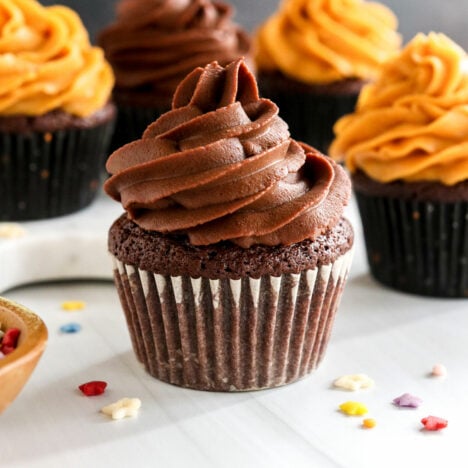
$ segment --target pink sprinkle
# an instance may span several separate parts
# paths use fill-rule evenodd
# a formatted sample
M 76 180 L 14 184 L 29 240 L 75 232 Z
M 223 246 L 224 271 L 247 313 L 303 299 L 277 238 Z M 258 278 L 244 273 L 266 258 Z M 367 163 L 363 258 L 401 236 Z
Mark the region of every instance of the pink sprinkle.
M 447 374 L 447 370 L 445 366 L 441 364 L 435 364 L 432 369 L 432 375 L 436 377 L 445 377 Z
M 422 399 L 416 396 L 412 395 L 408 393 L 405 393 L 400 396 L 394 399 L 393 402 L 396 406 L 401 407 L 417 408 L 421 405 L 422 401 Z
M 5 356 L 0 350 L 0 360 L 4 358 L 5 358 Z

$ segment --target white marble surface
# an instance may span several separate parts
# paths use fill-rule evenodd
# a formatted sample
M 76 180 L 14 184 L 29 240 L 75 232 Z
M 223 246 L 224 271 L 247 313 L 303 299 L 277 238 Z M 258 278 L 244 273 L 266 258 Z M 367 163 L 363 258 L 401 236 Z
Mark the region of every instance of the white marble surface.
M 87 208 L 77 213 L 49 220 L 15 223 L 25 231 L 26 235 L 18 238 L 10 239 L 0 237 L 0 293 L 9 289 L 31 283 L 38 282 L 71 279 L 112 279 L 112 269 L 110 257 L 107 253 L 107 231 L 111 224 L 123 211 L 120 205 L 101 193 L 98 198 Z
M 378 285 L 368 275 L 355 206 L 348 211 L 357 229 L 357 247 L 351 275 L 341 305 L 325 360 L 318 371 L 299 383 L 273 390 L 239 394 L 213 394 L 182 389 L 162 383 L 148 376 L 134 358 L 115 290 L 111 282 L 49 283 L 6 291 L 2 295 L 22 303 L 40 314 L 48 326 L 50 335 L 48 347 L 33 376 L 17 399 L 0 418 L 0 466 L 11 467 L 191 467 L 210 468 L 265 467 L 312 468 L 466 467 L 466 421 L 468 414 L 468 372 L 467 359 L 468 301 L 428 299 L 393 292 Z M 111 277 L 104 249 L 107 227 L 119 212 L 118 207 L 101 198 L 94 206 L 65 220 L 37 224 L 37 232 L 53 246 L 52 252 L 41 257 L 50 278 L 57 278 L 57 272 L 76 272 L 68 276 L 102 278 Z M 124 396 L 141 398 L 143 405 L 137 418 L 113 422 L 98 412 L 101 407 Z M 337 376 L 364 371 L 376 380 L 376 389 L 352 393 L 331 389 L 331 383 Z M 346 417 L 337 410 L 340 403 L 351 399 L 365 403 L 378 424 L 372 431 L 360 428 L 362 418 Z M 109 381 L 107 394 L 87 399 L 76 390 L 78 385 L 93 378 Z M 390 401 L 404 392 L 414 393 L 425 400 L 419 410 L 396 409 Z M 420 419 L 429 414 L 449 419 L 449 427 L 440 433 L 429 433 L 421 430 Z M 0 246 L 0 289 L 13 282 L 8 273 L 19 274 Z M 63 312 L 59 306 L 66 300 L 84 300 L 88 305 L 82 312 Z M 58 330 L 61 324 L 77 321 L 84 327 L 77 335 L 62 335 Z M 445 380 L 428 377 L 433 365 L 439 362 L 446 366 L 449 373 Z M 91 249 L 86 259 L 80 253 L 70 257 L 70 244 L 78 250 L 82 241 Z M 25 278 L 37 278 L 37 271 L 31 272 L 31 261 L 23 260 Z M 31 243 L 36 232 L 36 223 L 27 223 Z M 77 234 L 77 230 L 84 234 L 84 241 Z

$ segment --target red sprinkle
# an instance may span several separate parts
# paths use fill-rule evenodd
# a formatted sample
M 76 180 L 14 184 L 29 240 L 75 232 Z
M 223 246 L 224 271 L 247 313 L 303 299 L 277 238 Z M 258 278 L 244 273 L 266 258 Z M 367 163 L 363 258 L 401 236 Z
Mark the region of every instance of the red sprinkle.
M 79 386 L 78 388 L 81 390 L 84 395 L 89 396 L 95 396 L 103 394 L 107 386 L 107 382 L 103 381 L 90 381 Z
M 448 421 L 442 418 L 437 417 L 433 416 L 429 416 L 427 417 L 422 419 L 421 422 L 424 426 L 426 430 L 433 431 L 437 431 L 446 428 L 448 424 Z
M 0 351 L 5 355 L 9 354 L 14 351 L 17 347 L 20 333 L 20 330 L 16 328 L 11 328 L 6 330 L 3 336 L 0 346 Z

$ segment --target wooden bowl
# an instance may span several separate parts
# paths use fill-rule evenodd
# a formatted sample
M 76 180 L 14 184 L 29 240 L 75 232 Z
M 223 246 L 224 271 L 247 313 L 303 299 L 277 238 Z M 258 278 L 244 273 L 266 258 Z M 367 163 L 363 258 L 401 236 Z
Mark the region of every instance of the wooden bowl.
M 0 360 L 0 413 L 2 413 L 9 404 L 13 402 L 16 397 L 20 392 L 32 373 L 42 354 L 46 346 L 48 333 L 45 324 L 38 316 L 21 305 L 0 297 L 0 323 L 2 330 L 14 327 L 20 329 L 21 333 L 19 339 L 17 348 L 12 352 Z

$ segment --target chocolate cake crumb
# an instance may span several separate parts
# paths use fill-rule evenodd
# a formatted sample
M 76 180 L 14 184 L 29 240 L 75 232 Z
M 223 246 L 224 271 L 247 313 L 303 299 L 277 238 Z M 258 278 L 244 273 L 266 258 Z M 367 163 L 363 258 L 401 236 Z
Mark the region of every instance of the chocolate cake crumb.
M 450 186 L 434 181 L 425 181 L 409 182 L 401 180 L 385 183 L 377 181 L 368 176 L 363 171 L 359 171 L 351 175 L 354 189 L 358 192 L 368 196 L 385 197 L 397 199 L 432 202 L 455 203 L 462 201 L 468 201 L 468 181 L 464 181 Z M 413 213 L 414 219 L 419 219 L 420 213 Z
M 304 270 L 331 263 L 350 249 L 353 243 L 353 231 L 349 222 L 344 218 L 330 231 L 314 240 L 307 240 L 287 246 L 275 246 L 255 245 L 246 249 L 227 241 L 205 246 L 192 246 L 186 236 L 147 231 L 141 228 L 123 214 L 111 227 L 109 235 L 109 251 L 122 262 L 153 273 L 176 276 L 183 275 L 216 279 L 238 279 L 246 276 L 258 278 L 264 275 L 279 276 L 286 273 L 298 273 Z
M 51 133 L 57 130 L 72 129 L 81 129 L 94 128 L 102 124 L 110 121 L 115 117 L 116 111 L 114 104 L 108 103 L 101 109 L 86 117 L 79 117 L 58 109 L 39 116 L 13 115 L 0 117 L 0 132 L 9 133 L 20 133 L 45 132 L 44 138 L 46 141 L 51 138 Z

